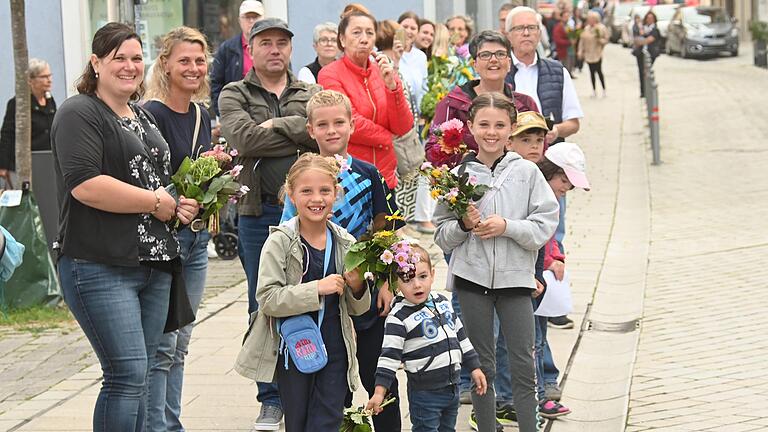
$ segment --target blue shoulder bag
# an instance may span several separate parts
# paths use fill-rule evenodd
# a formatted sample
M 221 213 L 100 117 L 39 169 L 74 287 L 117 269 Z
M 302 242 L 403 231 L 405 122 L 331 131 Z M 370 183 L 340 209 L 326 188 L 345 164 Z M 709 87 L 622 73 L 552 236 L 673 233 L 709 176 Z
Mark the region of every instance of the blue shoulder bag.
M 305 314 L 278 320 L 277 324 L 281 339 L 280 350 L 285 356 L 284 368 L 288 370 L 288 356 L 292 359 L 295 366 L 301 373 L 308 374 L 314 373 L 322 369 L 328 363 L 328 356 L 320 329 L 323 319 L 325 302 L 324 295 L 321 300 L 317 323 L 309 316 Z M 327 230 L 323 276 L 327 275 L 333 244 L 332 232 Z

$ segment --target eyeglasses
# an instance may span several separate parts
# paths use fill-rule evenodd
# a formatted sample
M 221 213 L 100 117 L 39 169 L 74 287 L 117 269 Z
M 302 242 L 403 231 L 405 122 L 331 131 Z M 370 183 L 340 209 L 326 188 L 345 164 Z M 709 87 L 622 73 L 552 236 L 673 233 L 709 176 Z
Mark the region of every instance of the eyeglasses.
M 258 14 L 252 13 L 244 15 L 240 15 L 240 19 L 247 22 L 255 22 L 262 18 Z
M 485 61 L 489 61 L 494 55 L 498 60 L 504 60 L 508 58 L 508 53 L 503 50 L 493 52 L 489 51 L 484 51 L 477 53 L 477 59 Z
M 327 38 L 323 37 L 318 39 L 318 44 L 321 45 L 330 45 L 332 46 L 337 44 L 337 39 L 335 38 Z
M 44 75 L 38 75 L 31 78 L 40 79 L 46 80 L 51 79 L 52 79 L 52 74 L 46 74 Z
M 511 27 L 510 31 L 517 33 L 523 33 L 527 29 L 529 33 L 533 33 L 538 32 L 540 28 L 539 25 L 531 24 L 533 25 L 519 25 Z

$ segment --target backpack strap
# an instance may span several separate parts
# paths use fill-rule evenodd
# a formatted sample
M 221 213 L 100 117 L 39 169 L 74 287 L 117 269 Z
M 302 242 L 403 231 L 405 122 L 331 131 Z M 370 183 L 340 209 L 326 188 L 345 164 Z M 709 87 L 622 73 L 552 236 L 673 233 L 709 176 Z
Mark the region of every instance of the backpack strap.
M 327 276 L 330 261 L 333 250 L 333 235 L 329 227 L 327 228 L 326 239 L 326 246 L 324 256 L 323 277 Z M 318 328 L 320 328 L 324 317 L 325 309 L 325 296 L 322 296 L 320 308 L 318 314 Z M 284 340 L 281 335 L 280 347 L 278 352 L 282 352 L 286 349 Z M 279 335 L 281 330 L 282 319 L 276 319 L 277 331 Z M 285 365 L 286 369 L 288 368 L 287 359 L 287 354 L 286 356 Z
M 507 178 L 511 174 L 512 170 L 514 164 L 510 163 L 499 176 L 495 178 L 490 188 L 481 199 L 479 203 L 477 208 L 481 213 L 492 201 L 495 194 L 498 193 L 501 187 Z

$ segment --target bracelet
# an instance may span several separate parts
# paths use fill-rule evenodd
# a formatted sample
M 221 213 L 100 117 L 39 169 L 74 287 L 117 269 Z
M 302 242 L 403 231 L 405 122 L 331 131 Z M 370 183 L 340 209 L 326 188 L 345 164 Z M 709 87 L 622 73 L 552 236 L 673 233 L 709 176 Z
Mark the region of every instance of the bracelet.
M 160 197 L 160 196 L 157 190 L 152 191 L 154 192 L 156 200 L 155 205 L 153 210 L 149 212 L 150 214 L 154 215 L 155 212 L 159 209 L 161 200 Z

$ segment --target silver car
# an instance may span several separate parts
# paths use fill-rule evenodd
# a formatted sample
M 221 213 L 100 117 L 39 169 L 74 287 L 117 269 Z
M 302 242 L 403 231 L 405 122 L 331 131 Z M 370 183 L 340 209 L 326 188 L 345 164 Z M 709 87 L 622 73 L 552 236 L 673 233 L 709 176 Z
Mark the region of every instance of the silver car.
M 735 20 L 726 13 L 724 9 L 716 7 L 683 7 L 678 9 L 669 25 L 666 48 L 667 54 L 680 53 L 681 57 L 693 57 L 716 56 L 723 52 L 727 52 L 734 56 L 738 56 L 739 42 L 739 36 L 738 29 L 735 25 Z
M 624 24 L 630 20 L 630 12 L 633 7 L 641 5 L 640 2 L 617 2 L 612 3 L 606 14 L 604 24 L 611 30 L 610 41 L 615 43 L 620 41 Z

